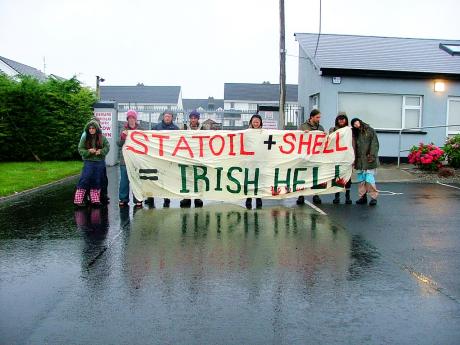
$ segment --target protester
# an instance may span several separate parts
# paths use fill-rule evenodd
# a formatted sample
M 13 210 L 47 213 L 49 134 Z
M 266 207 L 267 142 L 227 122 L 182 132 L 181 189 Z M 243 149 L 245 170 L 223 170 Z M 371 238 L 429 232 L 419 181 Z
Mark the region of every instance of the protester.
M 101 203 L 105 204 L 109 204 L 110 199 L 108 196 L 108 180 L 106 167 L 105 163 L 105 159 L 104 161 L 104 165 L 103 180 L 101 188 L 101 192 L 100 197 Z M 93 120 L 97 122 L 100 128 L 101 126 L 100 119 L 95 116 L 90 120 Z M 86 134 L 85 130 L 83 130 L 80 140 L 84 138 Z M 89 191 L 86 191 L 87 200 L 89 201 Z
M 329 133 L 331 133 L 341 128 L 348 127 L 349 125 L 348 118 L 346 114 L 346 112 L 339 112 L 337 117 L 336 118 L 334 127 L 330 128 Z M 346 191 L 345 192 L 345 203 L 348 204 L 352 204 L 352 201 L 350 197 L 351 179 L 346 183 L 345 187 Z M 340 202 L 340 193 L 338 192 L 336 193 L 335 194 L 335 198 L 333 199 L 333 203 L 335 204 L 339 204 Z
M 104 179 L 105 157 L 109 151 L 110 147 L 108 140 L 103 135 L 100 127 L 97 121 L 91 120 L 85 127 L 85 135 L 81 137 L 78 147 L 78 150 L 83 159 L 84 163 L 80 179 L 78 183 L 74 198 L 74 204 L 78 206 L 85 206 L 84 198 L 87 188 L 90 192 L 90 201 L 93 206 L 101 206 L 100 194 Z
M 194 110 L 189 114 L 189 122 L 184 124 L 183 129 L 186 130 L 200 130 L 203 128 L 202 127 L 199 121 L 200 119 L 200 114 L 198 111 Z M 191 207 L 191 199 L 184 199 L 180 201 L 180 207 L 187 208 Z M 204 202 L 200 199 L 194 199 L 194 203 L 195 207 L 202 207 Z
M 119 194 L 119 206 L 122 207 L 129 205 L 129 196 L 130 188 L 125 161 L 123 154 L 121 151 L 120 158 L 120 171 Z M 137 112 L 134 110 L 128 110 L 127 115 L 127 121 L 121 130 L 119 139 L 116 144 L 121 148 L 124 146 L 128 134 L 128 130 L 134 130 L 138 129 L 137 118 Z M 142 208 L 142 201 L 138 200 L 133 196 L 135 207 Z
M 369 205 L 373 206 L 377 204 L 378 191 L 375 182 L 375 174 L 378 162 L 379 141 L 375 130 L 366 123 L 357 118 L 353 118 L 351 122 L 355 144 L 355 168 L 357 171 L 357 180 L 359 184 L 358 189 L 360 198 L 355 202 L 358 204 L 367 204 L 367 194 L 369 194 L 371 198 Z
M 179 127 L 173 123 L 173 121 L 174 115 L 172 111 L 168 110 L 167 110 L 162 113 L 162 121 L 152 128 L 155 130 L 179 130 Z M 146 199 L 145 203 L 153 207 L 154 205 L 154 197 L 150 197 Z M 163 207 L 167 209 L 170 205 L 170 199 L 166 198 L 165 198 L 163 203 Z
M 325 132 L 324 128 L 320 125 L 321 113 L 318 109 L 313 109 L 310 113 L 309 119 L 304 123 L 300 126 L 300 129 L 306 131 L 304 132 L 315 131 L 320 131 Z M 313 199 L 313 203 L 316 204 L 321 204 L 321 200 L 319 196 L 314 194 Z M 299 196 L 296 203 L 299 205 L 304 204 L 305 200 L 304 196 L 300 195 L 302 196 Z
M 261 129 L 263 125 L 262 118 L 259 114 L 254 114 L 250 119 L 248 128 L 257 129 Z M 246 204 L 245 202 L 246 208 L 251 209 L 252 207 L 252 198 L 246 198 Z M 261 208 L 262 206 L 262 199 L 260 198 L 256 198 L 256 208 Z

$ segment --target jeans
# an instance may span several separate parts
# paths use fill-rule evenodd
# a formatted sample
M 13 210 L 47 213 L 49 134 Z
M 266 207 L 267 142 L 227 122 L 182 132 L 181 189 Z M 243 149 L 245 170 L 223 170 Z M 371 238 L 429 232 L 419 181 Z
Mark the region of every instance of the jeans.
M 128 203 L 129 201 L 129 189 L 130 191 L 129 185 L 129 181 L 127 173 L 126 165 L 120 165 L 120 173 L 119 194 L 119 199 L 120 201 Z M 139 201 L 133 196 L 133 199 L 135 203 Z

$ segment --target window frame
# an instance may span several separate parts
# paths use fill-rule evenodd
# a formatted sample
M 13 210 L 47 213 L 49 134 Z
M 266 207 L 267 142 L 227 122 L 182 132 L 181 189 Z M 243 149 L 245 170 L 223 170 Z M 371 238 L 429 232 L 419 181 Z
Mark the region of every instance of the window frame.
M 460 104 L 460 97 L 451 96 L 453 97 L 447 97 L 447 105 L 446 124 L 446 136 L 450 136 L 460 134 L 460 127 L 456 127 L 459 128 L 455 131 L 449 131 L 449 121 L 450 103 L 452 101 L 459 102 Z

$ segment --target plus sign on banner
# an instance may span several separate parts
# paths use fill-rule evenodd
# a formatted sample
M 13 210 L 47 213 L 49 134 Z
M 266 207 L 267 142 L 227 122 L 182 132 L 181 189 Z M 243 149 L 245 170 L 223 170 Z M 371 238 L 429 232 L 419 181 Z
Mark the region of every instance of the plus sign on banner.
M 254 129 L 239 131 L 130 131 L 122 151 L 124 156 L 130 181 L 136 198 L 141 200 L 147 197 L 188 198 L 197 198 L 217 200 L 235 200 L 251 197 L 272 198 L 276 199 L 294 197 L 300 195 L 333 193 L 342 190 L 346 182 L 350 179 L 354 157 L 351 129 L 347 127 L 330 134 L 318 131 L 309 132 Z

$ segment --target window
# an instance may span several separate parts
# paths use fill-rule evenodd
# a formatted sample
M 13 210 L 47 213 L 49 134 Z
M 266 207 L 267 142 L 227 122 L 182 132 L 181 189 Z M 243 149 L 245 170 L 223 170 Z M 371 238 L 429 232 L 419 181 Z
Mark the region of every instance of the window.
M 319 94 L 315 94 L 315 95 L 310 96 L 310 108 L 311 110 L 315 109 L 319 109 Z
M 422 96 L 410 95 L 374 94 L 348 93 L 339 93 L 338 102 L 338 109 L 341 111 L 346 111 L 350 118 L 357 117 L 370 124 L 372 127 L 380 129 L 398 129 L 420 127 L 421 123 L 422 109 Z
M 242 113 L 241 116 L 241 120 L 247 122 L 249 122 L 250 118 L 251 118 L 252 114 L 246 114 Z
M 460 125 L 460 97 L 456 97 L 452 98 L 448 98 L 448 106 L 447 112 L 448 110 L 447 119 L 447 125 Z M 459 134 L 460 132 L 460 127 L 456 126 L 457 127 L 448 127 L 447 130 L 447 135 L 452 135 Z
M 458 44 L 445 44 L 441 43 L 439 46 L 439 48 L 445 51 L 451 55 L 460 55 L 460 45 Z
M 236 103 L 232 102 L 230 104 L 230 109 L 234 109 L 235 108 L 235 104 Z

